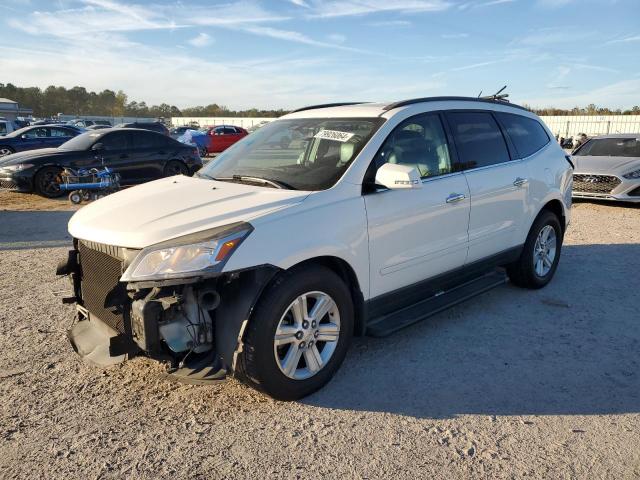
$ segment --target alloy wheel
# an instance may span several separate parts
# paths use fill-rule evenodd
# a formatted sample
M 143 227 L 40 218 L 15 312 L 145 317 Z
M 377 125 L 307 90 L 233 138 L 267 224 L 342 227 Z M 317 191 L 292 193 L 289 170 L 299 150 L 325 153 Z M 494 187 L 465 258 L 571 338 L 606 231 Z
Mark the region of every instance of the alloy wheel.
M 12 154 L 14 152 L 10 149 L 5 147 L 1 148 L 0 149 L 0 157 Z
M 274 353 L 277 365 L 283 374 L 292 379 L 302 380 L 312 377 L 325 367 L 331 358 L 337 346 L 340 334 L 340 314 L 336 303 L 328 294 L 318 291 L 312 291 L 300 295 L 291 303 L 282 316 L 277 326 L 274 338 Z
M 544 277 L 548 274 L 552 267 L 556 256 L 557 244 L 557 238 L 555 230 L 551 225 L 545 225 L 538 234 L 533 251 L 533 256 L 535 273 L 540 277 Z

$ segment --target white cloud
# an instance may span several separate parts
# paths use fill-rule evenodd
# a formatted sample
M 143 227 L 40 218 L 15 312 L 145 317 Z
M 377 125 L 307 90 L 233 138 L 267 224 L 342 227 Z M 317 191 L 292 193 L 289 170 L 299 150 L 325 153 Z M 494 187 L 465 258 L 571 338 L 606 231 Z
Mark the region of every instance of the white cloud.
M 309 8 L 309 6 L 306 2 L 305 0 L 288 0 L 295 5 L 302 7 Z
M 640 79 L 631 79 L 608 84 L 604 86 L 586 90 L 585 89 L 579 90 L 572 95 L 567 95 L 566 89 L 558 96 L 524 98 L 520 103 L 525 103 L 534 107 L 544 107 L 553 106 L 561 108 L 571 108 L 575 106 L 582 106 L 590 104 L 602 105 L 612 108 L 627 108 L 638 103 L 638 91 L 640 91 Z
M 387 21 L 383 21 L 373 22 L 368 23 L 369 26 L 378 27 L 407 27 L 412 25 L 413 24 L 409 21 L 403 20 L 391 20 Z
M 443 34 L 442 33 L 441 38 L 446 39 L 458 39 L 470 37 L 468 33 L 449 33 L 447 34 Z
M 188 43 L 196 47 L 204 47 L 209 45 L 213 42 L 213 38 L 209 35 L 205 33 L 199 33 L 197 36 L 189 40 Z
M 607 44 L 626 43 L 639 42 L 640 40 L 640 35 L 632 35 L 634 36 L 629 36 L 621 38 L 611 40 L 605 43 Z
M 453 6 L 452 2 L 445 0 L 395 0 L 391 1 L 387 0 L 315 0 L 310 3 L 312 16 L 325 18 L 345 16 L 362 15 L 380 12 L 434 12 L 447 10 Z
M 342 34 L 336 33 L 332 33 L 327 36 L 328 39 L 332 42 L 336 44 L 340 44 L 345 42 L 346 40 L 346 36 Z

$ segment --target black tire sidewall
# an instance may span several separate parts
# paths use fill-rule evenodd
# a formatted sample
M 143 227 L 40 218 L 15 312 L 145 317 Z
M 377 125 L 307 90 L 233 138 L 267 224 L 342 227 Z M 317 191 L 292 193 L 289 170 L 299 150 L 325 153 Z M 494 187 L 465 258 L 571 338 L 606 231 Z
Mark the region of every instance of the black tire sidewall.
M 189 168 L 183 162 L 176 160 L 171 160 L 165 165 L 164 169 L 164 173 L 165 177 L 177 175 L 177 174 L 171 171 L 175 166 L 179 166 L 182 175 L 188 176 L 189 172 Z
M 555 214 L 545 210 L 536 220 L 531 229 L 524 248 L 521 259 L 523 270 L 526 275 L 526 279 L 532 288 L 540 288 L 546 286 L 552 279 L 558 266 L 563 242 L 563 232 L 559 220 Z M 538 276 L 535 271 L 533 256 L 536 240 L 541 230 L 548 225 L 555 229 L 556 239 L 556 254 L 551 268 L 547 274 L 543 277 Z
M 288 273 L 284 279 L 277 280 L 262 296 L 253 314 L 245 343 L 245 365 L 244 374 L 261 389 L 276 399 L 285 400 L 293 400 L 301 398 L 319 389 L 329 381 L 340 366 L 347 352 L 353 333 L 354 314 L 352 299 L 347 287 L 339 276 L 324 267 L 313 267 L 300 271 Z M 281 372 L 276 362 L 273 349 L 274 336 L 278 324 L 285 311 L 298 296 L 311 291 L 321 291 L 331 296 L 336 303 L 340 314 L 340 335 L 336 349 L 329 361 L 316 375 L 304 380 L 294 380 L 287 377 Z
M 41 186 L 41 182 L 42 178 L 46 173 L 56 171 L 59 175 L 62 169 L 58 167 L 44 167 L 38 171 L 34 177 L 34 191 L 38 194 L 44 197 L 49 198 L 56 198 L 60 197 L 64 195 L 64 191 L 60 189 L 55 193 L 49 193 L 42 190 Z

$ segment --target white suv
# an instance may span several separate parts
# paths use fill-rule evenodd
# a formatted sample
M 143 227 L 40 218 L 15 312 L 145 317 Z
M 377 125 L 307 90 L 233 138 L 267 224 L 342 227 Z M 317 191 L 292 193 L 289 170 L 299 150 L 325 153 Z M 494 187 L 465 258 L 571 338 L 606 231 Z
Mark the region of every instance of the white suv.
M 103 366 L 141 353 L 167 363 L 170 374 L 186 382 L 205 383 L 233 374 L 278 399 L 298 399 L 322 387 L 340 367 L 353 335 L 383 336 L 509 280 L 526 288 L 541 288 L 551 280 L 558 265 L 563 236 L 570 219 L 572 168 L 562 149 L 536 115 L 504 101 L 440 96 L 385 104 L 334 104 L 303 108 L 266 125 L 217 157 L 193 178 L 180 175 L 118 192 L 79 210 L 68 223 L 75 245 L 57 272 L 71 275 L 75 295 L 65 301 L 77 303 L 78 321 L 68 334 L 78 354 Z M 284 136 L 298 140 L 285 144 L 275 140 Z

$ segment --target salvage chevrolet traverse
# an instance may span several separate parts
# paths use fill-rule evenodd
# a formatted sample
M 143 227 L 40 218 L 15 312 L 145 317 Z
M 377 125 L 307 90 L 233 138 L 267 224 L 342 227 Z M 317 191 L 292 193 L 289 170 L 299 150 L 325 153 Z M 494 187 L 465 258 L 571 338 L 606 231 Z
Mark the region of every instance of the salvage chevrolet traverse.
M 542 288 L 555 276 L 565 231 L 570 221 L 572 166 L 537 115 L 502 100 L 455 97 L 432 97 L 392 103 L 334 104 L 303 108 L 272 122 L 233 145 L 193 177 L 173 176 L 118 192 L 78 210 L 68 225 L 75 245 L 57 271 L 71 277 L 78 320 L 68 334 L 75 350 L 85 359 L 104 366 L 141 354 L 166 363 L 172 377 L 202 384 L 233 375 L 276 398 L 289 400 L 304 397 L 325 385 L 341 365 L 353 335 L 384 336 L 506 281 L 525 288 Z

